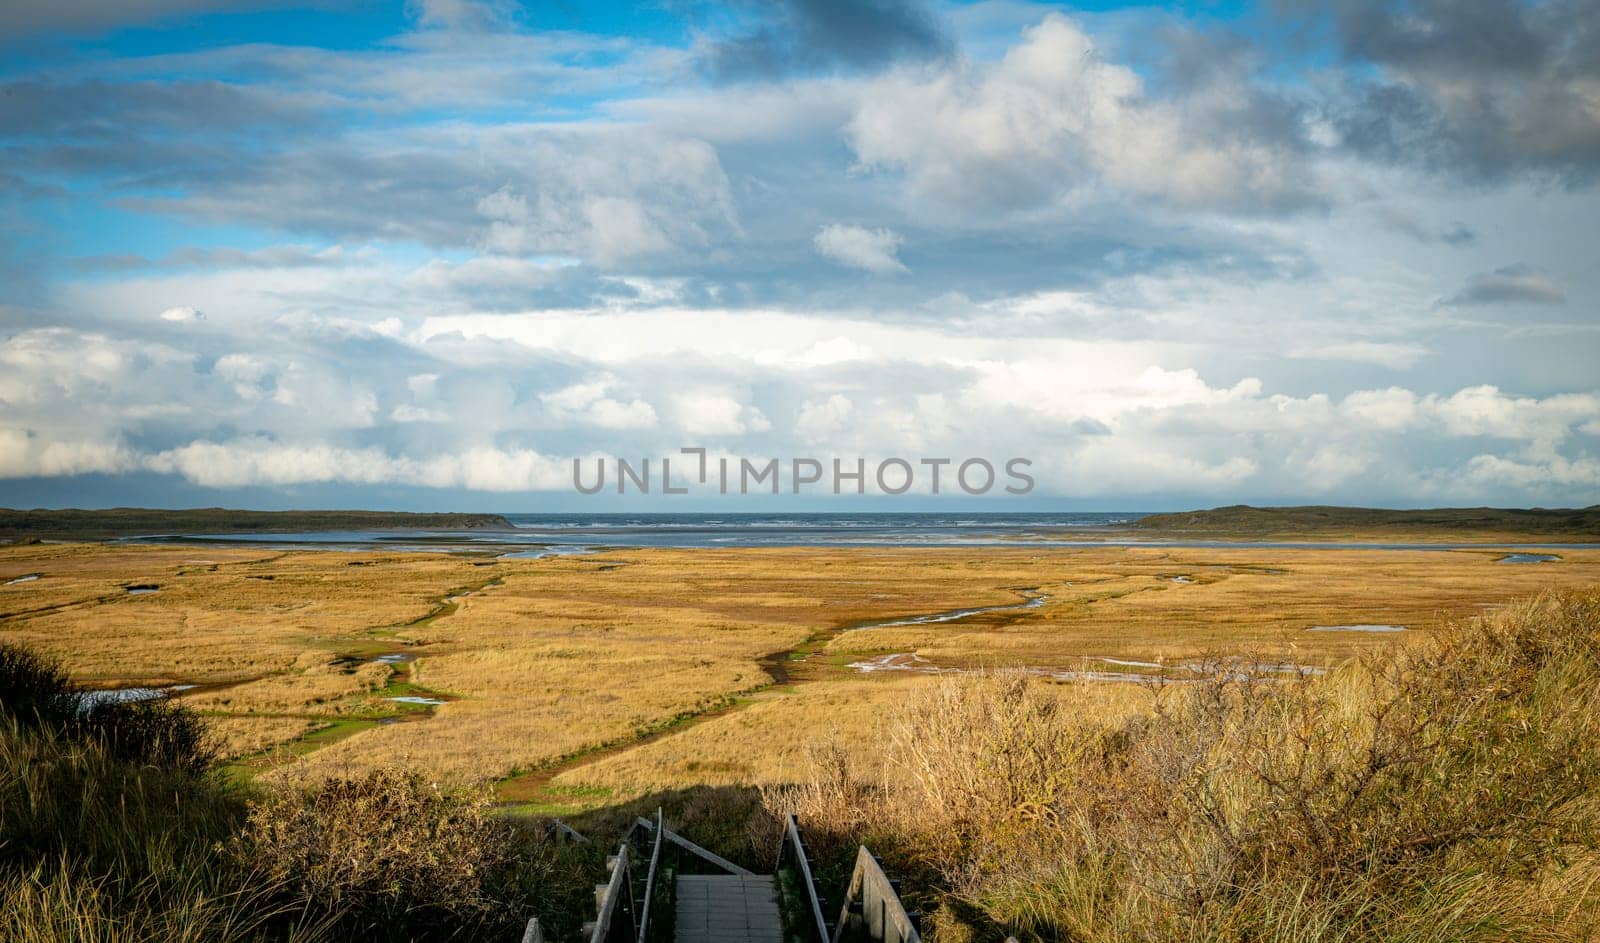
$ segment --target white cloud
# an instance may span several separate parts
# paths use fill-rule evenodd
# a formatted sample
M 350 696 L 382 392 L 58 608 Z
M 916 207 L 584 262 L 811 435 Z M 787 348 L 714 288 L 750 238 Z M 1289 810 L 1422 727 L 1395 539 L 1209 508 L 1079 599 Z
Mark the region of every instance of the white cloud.
M 991 67 L 964 61 L 932 70 L 906 69 L 874 82 L 849 125 L 849 140 L 863 166 L 902 171 L 910 194 L 918 200 L 964 210 L 1028 211 L 1069 198 L 1082 186 L 1096 180 L 1133 195 L 1151 196 L 1183 206 L 1267 208 L 1298 205 L 1315 199 L 1308 161 L 1285 141 L 1253 135 L 1244 113 L 1250 92 L 1240 79 L 1224 76 L 1177 101 L 1151 98 L 1134 70 L 1107 61 L 1092 39 L 1072 20 L 1053 13 L 1023 32 L 1022 40 Z
M 1564 394 L 1541 399 L 1507 395 L 1491 384 L 1465 388 L 1446 398 L 1430 397 L 1426 406 L 1450 434 L 1460 436 L 1486 436 L 1534 441 L 1553 442 L 1565 438 L 1573 428 L 1600 416 L 1600 394 Z
M 562 422 L 613 430 L 635 430 L 654 428 L 658 423 L 658 417 L 653 407 L 646 401 L 636 398 L 624 401 L 606 395 L 616 381 L 612 378 L 606 377 L 599 380 L 572 385 L 540 396 L 541 401 Z
M 1600 460 L 1588 457 L 1573 459 L 1557 456 L 1545 461 L 1525 461 L 1488 454 L 1472 457 L 1465 470 L 1471 479 L 1485 483 L 1510 486 L 1519 489 L 1542 489 L 1554 484 L 1592 489 L 1600 486 Z
M 557 489 L 570 485 L 570 465 L 532 450 L 481 447 L 417 458 L 393 455 L 376 448 L 341 448 L 318 443 L 300 444 L 280 443 L 260 438 L 222 442 L 199 441 L 147 457 L 146 465 L 152 470 L 178 474 L 198 485 L 215 488 L 316 483 L 415 485 L 434 488 L 461 488 L 502 492 Z
M 508 0 L 407 0 L 407 9 L 423 27 L 475 31 L 482 31 L 509 27 L 514 20 L 516 5 Z
M 516 256 L 573 254 L 607 267 L 639 257 L 706 245 L 712 231 L 734 226 L 733 205 L 729 184 L 715 149 L 701 140 L 627 131 L 564 136 L 544 135 L 523 140 L 520 158 L 531 179 L 524 185 L 506 184 L 480 197 L 475 208 L 487 223 L 481 243 L 488 252 Z
M 810 442 L 823 442 L 845 425 L 854 409 L 850 398 L 835 393 L 825 400 L 805 402 L 802 406 L 795 425 L 795 432 L 804 440 Z
M 1428 355 L 1429 351 L 1420 345 L 1408 343 L 1353 341 L 1292 348 L 1287 354 L 1290 358 L 1331 360 L 1370 363 L 1398 369 L 1409 368 Z
M 820 254 L 842 265 L 878 274 L 906 272 L 906 268 L 897 257 L 898 250 L 903 241 L 901 236 L 889 229 L 868 229 L 860 226 L 831 224 L 820 228 L 813 238 L 813 245 Z
M 444 410 L 427 408 L 409 404 L 400 404 L 391 411 L 389 417 L 393 422 L 402 423 L 447 423 L 451 421 L 450 414 Z
M 1419 413 L 1418 397 L 1412 391 L 1396 387 L 1380 390 L 1357 391 L 1348 395 L 1340 404 L 1340 411 L 1358 423 L 1374 429 L 1389 431 L 1405 429 L 1414 423 Z
M 164 321 L 176 323 L 192 322 L 204 319 L 204 315 L 194 307 L 186 306 L 178 306 L 168 308 L 160 312 L 159 318 Z
M 729 436 L 765 431 L 770 428 L 770 423 L 759 409 L 744 404 L 731 396 L 719 392 L 697 391 L 672 395 L 673 417 L 678 428 L 688 435 Z
M 77 439 L 52 440 L 30 435 L 25 430 L 0 428 L 0 478 L 47 477 L 61 477 L 88 474 L 115 474 L 136 470 L 139 466 L 138 456 L 117 441 Z

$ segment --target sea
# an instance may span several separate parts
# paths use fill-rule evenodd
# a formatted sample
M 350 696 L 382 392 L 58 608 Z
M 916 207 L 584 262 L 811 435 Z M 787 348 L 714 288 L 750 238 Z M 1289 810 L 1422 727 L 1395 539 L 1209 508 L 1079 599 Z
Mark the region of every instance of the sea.
M 202 535 L 147 535 L 124 540 L 214 544 L 222 543 L 334 549 L 454 550 L 497 553 L 515 557 L 535 557 L 588 552 L 609 548 L 653 548 L 991 546 L 1085 547 L 1106 546 L 1314 548 L 1445 550 L 1472 545 L 1429 543 L 1306 542 L 1145 538 L 1126 529 L 1146 512 L 1106 511 L 1098 512 L 838 513 L 588 513 L 504 514 L 512 530 L 473 529 L 449 531 L 386 530 Z M 1596 545 L 1542 543 L 1516 546 L 1581 549 Z

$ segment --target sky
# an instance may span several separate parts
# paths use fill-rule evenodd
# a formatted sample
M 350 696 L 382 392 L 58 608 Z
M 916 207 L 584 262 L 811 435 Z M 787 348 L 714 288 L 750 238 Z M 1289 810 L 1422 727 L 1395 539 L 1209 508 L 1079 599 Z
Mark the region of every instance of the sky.
M 508 0 L 62 0 L 0 5 L 0 506 L 346 507 L 520 511 L 626 509 L 1161 509 L 1232 504 L 1583 506 L 1600 502 L 1600 10 L 1597 0 L 1268 0 L 1145 4 L 903 0 L 518 4 Z M 674 456 L 687 446 L 721 457 L 854 459 L 1028 458 L 1036 486 L 1027 496 L 931 494 L 925 474 L 904 494 L 794 494 L 580 495 L 572 462 Z

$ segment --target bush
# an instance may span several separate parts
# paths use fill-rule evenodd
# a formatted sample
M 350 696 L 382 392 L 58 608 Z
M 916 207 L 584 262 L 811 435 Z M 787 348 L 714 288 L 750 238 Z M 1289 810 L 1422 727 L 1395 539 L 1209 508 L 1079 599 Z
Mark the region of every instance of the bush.
M 39 941 L 255 941 L 270 924 L 288 939 L 310 928 L 307 918 L 280 913 L 281 905 L 257 875 L 237 868 L 218 851 L 244 818 L 244 799 L 216 778 L 154 764 L 129 762 L 98 739 L 75 739 L 57 726 L 25 726 L 14 717 L 0 719 L 0 939 Z
M 268 879 L 290 889 L 293 895 L 341 910 L 341 927 L 364 938 L 474 938 L 495 933 L 514 937 L 528 917 L 529 904 L 557 870 L 556 851 L 523 825 L 493 814 L 487 790 L 446 791 L 417 774 L 392 768 L 296 790 L 282 790 L 252 807 L 247 826 L 232 846 L 240 864 L 260 868 Z
M 21 646 L 0 643 L 0 708 L 27 724 L 62 723 L 75 714 L 78 706 L 78 692 L 58 662 L 49 659 Z
M 97 740 L 116 758 L 135 763 L 145 763 L 198 774 L 210 768 L 216 759 L 216 747 L 206 732 L 203 721 L 177 704 L 159 701 L 107 701 L 90 706 L 84 699 L 84 691 L 72 683 L 59 663 L 19 646 L 0 643 L 0 710 L 26 726 L 50 726 L 72 738 Z
M 57 664 L 18 647 L 0 648 L 0 940 L 127 943 L 360 940 L 516 938 L 532 909 L 553 932 L 575 932 L 576 903 L 599 870 L 600 861 L 547 844 L 532 826 L 494 816 L 483 792 L 442 792 L 413 775 L 391 770 L 310 789 L 254 797 L 212 769 L 201 721 L 176 703 L 108 703 L 82 712 L 78 691 Z
M 775 810 L 796 809 L 819 845 L 843 848 L 863 839 L 900 871 L 928 874 L 944 896 L 931 935 L 959 939 L 1014 933 L 1026 939 L 1115 940 L 1593 940 L 1600 923 L 1600 592 L 1551 595 L 1349 664 L 1325 677 L 1287 680 L 1242 661 L 1216 662 L 1204 681 L 1159 690 L 1151 714 L 1113 730 L 1061 711 L 1040 680 L 1016 676 L 943 679 L 893 725 L 889 784 L 871 788 L 830 767 L 805 787 L 769 794 Z

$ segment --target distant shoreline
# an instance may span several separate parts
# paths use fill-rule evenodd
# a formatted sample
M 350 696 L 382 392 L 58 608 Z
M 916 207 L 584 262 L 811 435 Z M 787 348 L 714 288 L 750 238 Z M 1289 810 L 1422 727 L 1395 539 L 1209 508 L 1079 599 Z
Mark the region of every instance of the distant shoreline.
M 254 511 L 223 509 L 0 510 L 0 540 L 202 540 L 235 538 L 254 544 L 281 535 L 289 543 L 388 545 L 392 542 L 439 547 L 461 544 L 480 549 L 503 542 L 515 546 L 786 546 L 871 544 L 1000 546 L 1274 544 L 1420 545 L 1592 545 L 1600 542 L 1600 508 L 1533 510 L 1483 508 L 1408 510 L 1332 507 L 1233 507 L 1175 513 L 1094 512 L 818 513 L 793 512 L 529 514 L 418 513 L 374 511 Z
M 15 539 L 69 539 L 88 540 L 146 535 L 280 533 L 356 530 L 515 530 L 514 525 L 499 514 L 385 512 L 381 511 L 256 511 L 217 508 L 174 510 L 131 508 L 99 510 L 66 509 L 0 510 L 0 537 Z
M 1430 509 L 1389 509 L 1329 506 L 1258 507 L 1238 505 L 1207 510 L 1149 514 L 1119 531 L 1166 538 L 1347 540 L 1353 538 L 1424 542 L 1457 540 L 1465 536 L 1493 540 L 1561 540 L 1565 542 L 1587 542 L 1600 539 L 1600 505 L 1577 509 L 1438 508 Z

